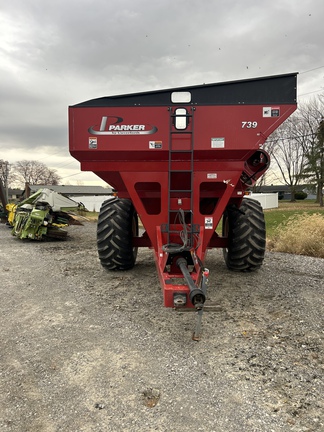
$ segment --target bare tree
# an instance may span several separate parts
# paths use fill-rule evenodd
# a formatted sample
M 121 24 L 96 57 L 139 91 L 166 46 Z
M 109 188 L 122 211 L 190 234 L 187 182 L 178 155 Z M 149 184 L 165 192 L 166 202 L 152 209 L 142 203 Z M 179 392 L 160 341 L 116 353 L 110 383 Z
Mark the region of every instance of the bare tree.
M 305 147 L 302 143 L 306 140 L 307 130 L 305 123 L 300 121 L 299 117 L 295 114 L 290 117 L 272 134 L 267 142 L 268 148 L 285 184 L 290 187 L 291 195 L 291 201 L 295 200 L 296 187 L 301 181 L 301 175 L 304 171 L 307 161 L 305 154 Z
M 271 136 L 267 142 L 268 148 L 272 148 L 270 152 L 280 175 L 285 184 L 289 186 L 291 191 L 291 198 L 293 201 L 297 185 L 303 181 L 314 187 L 316 184 L 317 194 L 317 201 L 323 206 L 323 197 L 322 193 L 324 178 L 324 146 L 323 142 L 324 132 L 323 120 L 324 114 L 324 93 L 305 104 L 301 104 L 296 112 L 281 125 Z
M 27 183 L 33 185 L 57 185 L 61 178 L 57 175 L 56 170 L 50 169 L 43 163 L 38 161 L 23 160 L 16 162 L 12 167 L 11 182 L 18 184 L 22 187 Z
M 320 95 L 317 99 L 314 99 L 300 109 L 299 118 L 307 125 L 308 133 L 307 138 L 303 143 L 306 159 L 306 166 L 301 178 L 307 179 L 307 181 L 316 185 L 317 195 L 317 201 L 323 206 L 324 167 L 324 95 Z

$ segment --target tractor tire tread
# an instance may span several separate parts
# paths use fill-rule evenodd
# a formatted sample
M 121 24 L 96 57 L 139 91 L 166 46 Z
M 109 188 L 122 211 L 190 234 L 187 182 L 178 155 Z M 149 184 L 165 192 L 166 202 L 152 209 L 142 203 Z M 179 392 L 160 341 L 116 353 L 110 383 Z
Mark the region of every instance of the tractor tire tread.
M 243 199 L 239 211 L 231 211 L 227 213 L 229 225 L 228 240 L 229 241 L 228 248 L 224 250 L 224 256 L 227 267 L 232 270 L 237 271 L 253 271 L 260 268 L 264 260 L 266 240 L 266 234 L 263 210 L 259 202 L 249 198 Z
M 137 250 L 132 246 L 133 230 L 132 226 L 134 216 L 137 223 L 137 215 L 131 201 L 126 199 L 106 200 L 101 207 L 98 219 L 97 232 L 97 246 L 99 258 L 102 266 L 108 270 L 127 270 L 133 268 L 136 260 Z M 138 222 L 137 229 L 138 231 Z

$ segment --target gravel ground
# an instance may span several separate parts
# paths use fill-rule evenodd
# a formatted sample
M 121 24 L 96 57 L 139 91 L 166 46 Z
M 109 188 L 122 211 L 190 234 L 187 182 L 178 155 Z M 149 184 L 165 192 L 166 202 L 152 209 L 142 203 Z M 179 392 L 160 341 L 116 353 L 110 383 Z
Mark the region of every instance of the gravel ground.
M 178 312 L 164 307 L 152 251 L 145 248 L 139 251 L 137 264 L 132 271 L 107 273 L 101 267 L 97 256 L 95 239 L 96 225 L 87 221 L 84 226 L 70 226 L 68 241 L 35 242 L 19 240 L 11 236 L 9 228 L 0 224 L 1 319 L 0 431 L 56 432 L 93 431 L 235 431 L 324 431 L 323 370 L 323 290 L 324 260 L 278 253 L 267 253 L 263 268 L 254 273 L 238 273 L 227 271 L 220 250 L 210 251 L 206 265 L 210 270 L 208 301 L 219 303 L 219 311 L 204 313 L 202 340 L 196 343 L 191 337 L 195 322 L 195 313 Z

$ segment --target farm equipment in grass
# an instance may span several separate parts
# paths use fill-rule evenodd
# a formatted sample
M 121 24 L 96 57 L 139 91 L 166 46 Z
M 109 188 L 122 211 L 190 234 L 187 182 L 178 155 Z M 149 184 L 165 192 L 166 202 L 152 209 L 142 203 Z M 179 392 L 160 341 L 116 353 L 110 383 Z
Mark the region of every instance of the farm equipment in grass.
M 65 208 L 78 208 L 79 204 L 74 201 L 55 192 L 47 188 L 39 189 L 39 190 L 18 204 L 10 203 L 6 206 L 8 213 L 8 223 L 12 228 L 12 234 L 20 239 L 42 240 L 46 238 L 66 239 L 68 233 L 63 228 L 71 224 L 81 224 L 77 221 L 69 213 L 62 210 Z
M 118 191 L 118 198 L 103 202 L 98 219 L 97 240 L 99 258 L 103 267 L 109 270 L 127 270 L 134 266 L 139 246 L 152 248 L 163 293 L 164 305 L 168 307 L 198 310 L 198 317 L 194 339 L 199 339 L 201 314 L 204 308 L 209 270 L 204 267 L 207 250 L 222 247 L 227 268 L 238 271 L 254 271 L 262 265 L 265 251 L 265 226 L 262 208 L 258 202 L 244 197 L 245 191 L 253 186 L 269 167 L 270 157 L 262 147 L 268 136 L 296 110 L 296 73 L 266 77 L 98 98 L 69 107 L 69 145 L 71 155 L 81 162 L 82 171 L 91 171 Z M 139 235 L 138 216 L 143 224 L 144 233 Z M 215 232 L 221 222 L 222 234 Z

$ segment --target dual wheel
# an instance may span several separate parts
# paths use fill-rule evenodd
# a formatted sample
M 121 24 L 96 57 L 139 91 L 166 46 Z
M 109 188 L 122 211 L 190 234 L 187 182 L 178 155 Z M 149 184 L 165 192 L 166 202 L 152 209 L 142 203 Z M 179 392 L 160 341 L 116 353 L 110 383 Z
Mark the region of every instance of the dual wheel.
M 246 197 L 239 208 L 229 206 L 223 214 L 223 236 L 228 237 L 228 246 L 223 251 L 225 262 L 229 269 L 237 271 L 252 271 L 258 269 L 262 265 L 265 253 L 266 234 L 263 210 L 258 201 Z M 97 238 L 97 243 L 99 258 L 103 267 L 109 270 L 127 270 L 134 267 L 137 255 L 137 248 L 133 246 L 133 238 L 138 236 L 138 217 L 135 209 L 131 201 L 126 199 L 110 199 L 103 203 L 98 217 Z

